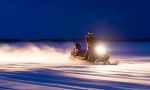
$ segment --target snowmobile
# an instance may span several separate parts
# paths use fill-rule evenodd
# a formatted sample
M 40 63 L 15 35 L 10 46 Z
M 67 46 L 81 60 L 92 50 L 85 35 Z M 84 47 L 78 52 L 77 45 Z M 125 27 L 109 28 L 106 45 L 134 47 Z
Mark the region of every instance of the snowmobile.
M 79 43 L 75 43 L 74 47 L 71 53 L 71 57 L 74 58 L 75 58 L 86 61 L 92 63 L 96 63 L 94 64 L 101 62 L 105 65 L 116 65 L 120 62 L 117 60 L 115 62 L 111 62 L 111 64 L 109 60 L 110 57 L 106 52 L 104 47 L 100 46 L 99 47 L 95 46 L 95 49 L 89 53 L 88 58 L 87 60 L 84 59 L 85 55 L 87 52 L 86 50 L 82 49 L 81 50 L 81 45 Z

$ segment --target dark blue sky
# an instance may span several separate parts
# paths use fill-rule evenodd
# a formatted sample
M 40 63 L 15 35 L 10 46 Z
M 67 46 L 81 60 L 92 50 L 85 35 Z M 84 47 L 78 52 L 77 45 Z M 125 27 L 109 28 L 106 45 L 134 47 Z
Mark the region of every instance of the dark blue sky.
M 87 30 L 88 31 L 89 30 L 95 32 L 97 37 L 98 36 L 109 38 L 113 37 L 114 38 L 150 38 L 150 1 L 148 0 L 1 0 L 0 3 L 0 38 L 9 38 L 28 39 L 61 38 L 80 38 L 85 36 Z

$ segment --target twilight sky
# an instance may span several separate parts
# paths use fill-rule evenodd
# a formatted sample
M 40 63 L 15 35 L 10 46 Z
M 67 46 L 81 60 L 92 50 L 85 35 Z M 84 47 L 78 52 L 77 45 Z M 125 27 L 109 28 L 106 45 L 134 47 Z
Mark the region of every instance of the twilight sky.
M 93 31 L 98 38 L 98 36 L 106 38 L 150 38 L 150 0 L 0 0 L 0 38 L 5 38 L 28 39 L 41 39 L 64 38 L 83 38 L 85 35 L 88 30 Z

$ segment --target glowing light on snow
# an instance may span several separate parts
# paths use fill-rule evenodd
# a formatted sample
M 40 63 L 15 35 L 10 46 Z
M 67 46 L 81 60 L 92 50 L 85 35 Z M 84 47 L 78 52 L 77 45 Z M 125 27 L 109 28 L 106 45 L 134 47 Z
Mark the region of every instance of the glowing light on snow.
M 71 52 L 64 49 L 60 50 L 62 49 L 55 48 L 47 45 L 42 45 L 44 46 L 39 47 L 33 44 L 30 43 L 24 46 L 13 46 L 8 44 L 4 44 L 0 45 L 0 62 L 13 63 L 65 63 L 69 62 L 69 54 Z

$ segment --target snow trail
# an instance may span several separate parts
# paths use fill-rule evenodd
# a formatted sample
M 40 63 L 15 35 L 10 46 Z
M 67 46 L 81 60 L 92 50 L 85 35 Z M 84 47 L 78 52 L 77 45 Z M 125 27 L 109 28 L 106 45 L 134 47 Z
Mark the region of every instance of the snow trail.
M 150 86 L 150 68 L 149 70 L 150 62 L 150 57 L 148 56 L 114 56 L 121 61 L 119 65 L 92 65 L 86 64 L 77 60 L 78 61 L 70 60 L 69 55 L 70 51 L 73 44 L 72 43 L 62 44 L 56 44 L 50 43 L 46 44 L 40 43 L 33 43 L 35 44 L 29 43 L 17 43 L 13 44 L 0 44 L 0 84 L 0 89 L 3 90 L 42 90 L 40 89 L 49 90 L 84 90 L 100 90 L 98 89 L 107 90 L 142 90 L 149 90 Z M 113 61 L 116 59 L 112 58 L 109 60 Z

